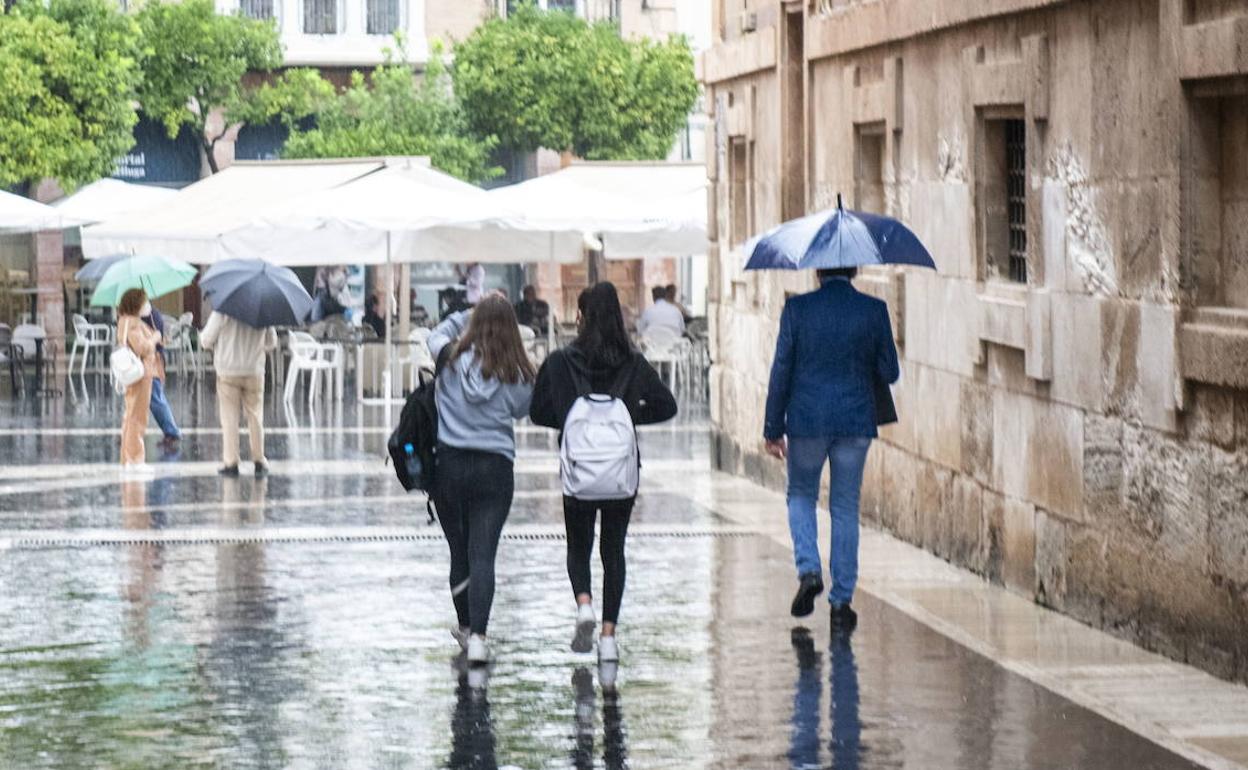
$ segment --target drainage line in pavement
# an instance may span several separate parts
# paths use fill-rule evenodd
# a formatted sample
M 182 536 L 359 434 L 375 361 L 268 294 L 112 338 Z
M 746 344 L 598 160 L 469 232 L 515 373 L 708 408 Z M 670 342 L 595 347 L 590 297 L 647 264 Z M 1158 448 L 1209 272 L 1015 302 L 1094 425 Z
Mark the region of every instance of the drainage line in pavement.
M 231 545 L 285 543 L 374 543 L 443 541 L 445 536 L 441 532 L 418 533 L 406 533 L 360 534 L 338 534 L 222 535 L 155 537 L 80 538 L 66 537 L 16 538 L 0 544 L 13 549 L 26 549 L 82 547 L 159 545 Z M 629 534 L 634 538 L 678 539 L 737 538 L 755 536 L 757 532 L 734 530 L 672 530 L 668 531 L 642 531 Z M 551 532 L 533 532 L 529 533 L 504 533 L 502 539 L 510 541 L 566 541 L 566 534 Z

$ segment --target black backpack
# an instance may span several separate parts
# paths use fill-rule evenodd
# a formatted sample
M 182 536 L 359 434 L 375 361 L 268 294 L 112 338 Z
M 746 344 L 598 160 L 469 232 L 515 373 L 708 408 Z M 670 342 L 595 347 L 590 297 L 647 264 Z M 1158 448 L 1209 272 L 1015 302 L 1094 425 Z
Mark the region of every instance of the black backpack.
M 431 497 L 435 477 L 438 418 L 436 402 L 436 378 L 421 383 L 407 398 L 401 412 L 398 425 L 389 437 L 387 446 L 398 480 L 406 491 L 420 490 L 431 496 L 426 505 L 430 523 L 434 523 L 435 515 Z

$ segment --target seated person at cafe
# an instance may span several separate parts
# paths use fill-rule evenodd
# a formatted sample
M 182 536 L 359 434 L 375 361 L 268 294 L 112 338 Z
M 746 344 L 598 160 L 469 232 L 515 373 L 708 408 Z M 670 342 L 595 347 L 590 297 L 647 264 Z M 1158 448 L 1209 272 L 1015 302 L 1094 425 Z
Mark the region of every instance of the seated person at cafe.
M 657 327 L 664 327 L 669 329 L 677 335 L 683 336 L 685 332 L 685 319 L 679 308 L 667 300 L 667 287 L 657 286 L 652 289 L 653 304 L 644 311 L 637 323 L 637 331 L 644 335 L 647 331 Z
M 386 329 L 386 321 L 378 312 L 379 300 L 377 294 L 370 294 L 367 298 L 365 304 L 365 312 L 362 320 L 364 324 L 372 328 L 379 338 L 384 337 Z
M 672 284 L 665 287 L 665 299 L 679 310 L 686 325 L 694 318 L 684 305 L 678 301 L 678 290 L 676 285 Z
M 537 334 L 547 334 L 550 311 L 548 303 L 538 298 L 536 288 L 531 285 L 526 285 L 522 291 L 522 299 L 514 305 L 518 323 L 522 326 L 527 326 L 534 329 Z

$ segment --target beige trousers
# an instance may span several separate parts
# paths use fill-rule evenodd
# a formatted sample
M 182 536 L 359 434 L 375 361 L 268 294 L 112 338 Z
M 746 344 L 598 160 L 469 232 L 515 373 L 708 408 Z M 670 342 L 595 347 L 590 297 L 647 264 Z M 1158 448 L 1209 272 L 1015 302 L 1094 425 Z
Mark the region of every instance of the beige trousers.
M 267 464 L 264 449 L 263 411 L 264 376 L 239 377 L 235 376 L 217 376 L 217 390 L 220 416 L 223 434 L 223 461 L 226 466 L 236 466 L 239 462 L 239 429 L 240 409 L 246 417 L 250 434 L 251 459 L 256 463 Z
M 124 399 L 124 414 L 122 426 L 121 449 L 121 464 L 137 464 L 145 462 L 146 457 L 144 441 L 148 420 L 153 379 L 149 376 L 145 376 L 137 382 L 126 388 Z

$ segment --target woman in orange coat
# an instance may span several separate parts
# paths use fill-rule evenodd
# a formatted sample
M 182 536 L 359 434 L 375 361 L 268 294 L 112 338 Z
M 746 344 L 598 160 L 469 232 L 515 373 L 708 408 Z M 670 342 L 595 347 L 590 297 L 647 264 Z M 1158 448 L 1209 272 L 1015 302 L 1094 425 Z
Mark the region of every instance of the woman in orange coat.
M 127 387 L 125 393 L 125 409 L 122 427 L 121 448 L 121 460 L 123 471 L 130 473 L 149 473 L 150 469 L 145 462 L 144 436 L 146 431 L 153 378 L 159 376 L 160 362 L 156 347 L 160 335 L 141 320 L 141 313 L 147 302 L 147 295 L 142 289 L 134 288 L 124 293 L 118 306 L 118 321 L 117 332 L 118 344 L 129 347 L 144 364 L 144 377 Z

